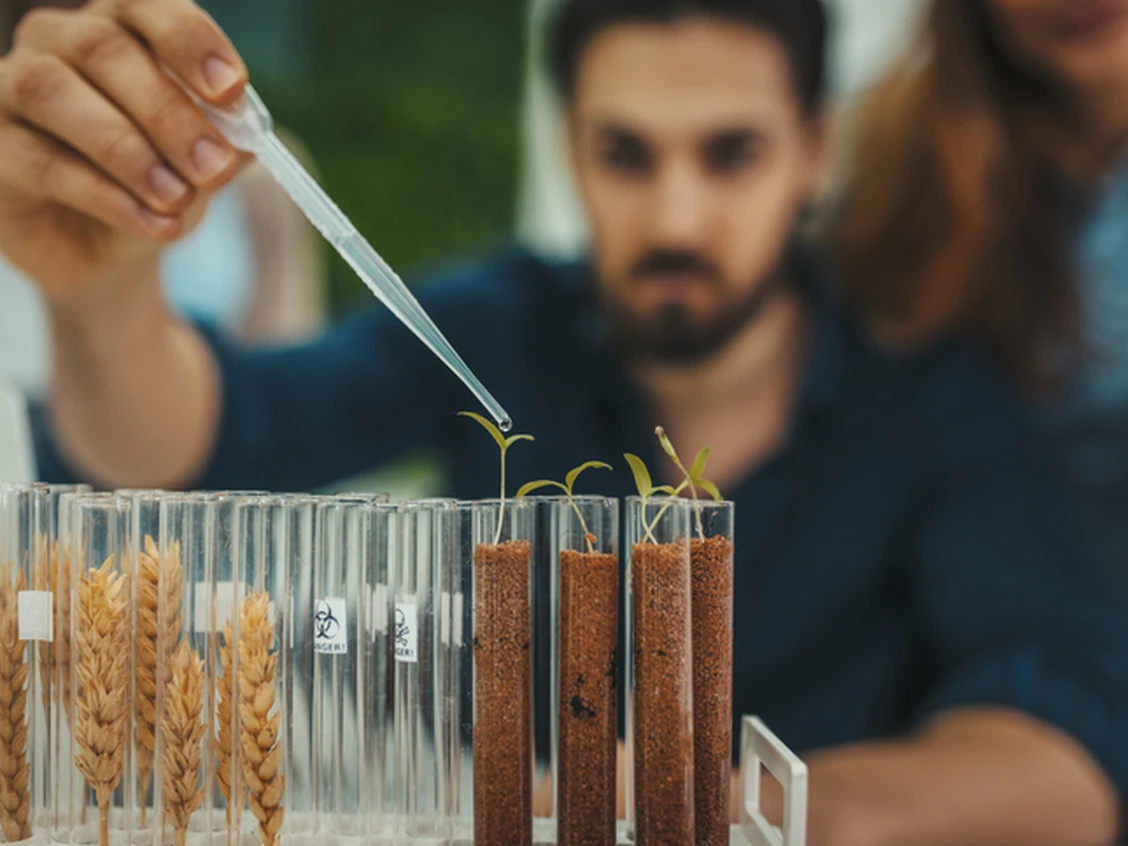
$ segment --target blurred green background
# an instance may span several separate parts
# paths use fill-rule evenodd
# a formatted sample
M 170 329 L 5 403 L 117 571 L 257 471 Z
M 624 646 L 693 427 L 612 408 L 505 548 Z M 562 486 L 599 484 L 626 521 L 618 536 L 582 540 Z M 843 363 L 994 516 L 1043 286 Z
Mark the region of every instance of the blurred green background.
M 249 64 L 252 79 L 278 121 L 306 146 L 329 193 L 392 265 L 404 271 L 456 253 L 476 250 L 512 232 L 518 172 L 518 116 L 524 69 L 525 1 L 516 0 L 205 0 L 204 4 L 231 37 Z M 334 317 L 367 300 L 364 289 L 346 265 L 327 250 L 326 259 L 331 262 L 329 304 Z

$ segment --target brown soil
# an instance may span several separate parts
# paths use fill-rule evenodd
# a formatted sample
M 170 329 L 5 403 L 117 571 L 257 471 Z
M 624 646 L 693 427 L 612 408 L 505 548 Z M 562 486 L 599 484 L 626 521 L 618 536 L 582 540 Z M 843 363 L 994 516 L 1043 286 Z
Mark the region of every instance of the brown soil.
M 560 562 L 560 637 L 558 805 L 558 845 L 563 846 L 614 846 L 616 839 L 616 748 L 617 744 L 616 667 L 619 568 L 617 556 L 564 550 Z
M 730 842 L 730 794 L 732 739 L 733 596 L 733 543 L 727 538 L 719 536 L 691 542 L 694 701 L 695 813 L 697 846 L 721 846 Z
M 527 541 L 512 541 L 495 546 L 479 545 L 474 552 L 474 596 L 475 717 L 473 736 L 474 797 L 474 842 L 480 846 L 530 846 L 532 839 L 532 753 L 530 565 L 531 547 Z
M 694 842 L 692 667 L 692 648 L 690 630 L 690 582 L 685 549 L 680 545 L 660 545 L 641 543 L 632 548 L 634 648 L 634 731 L 635 825 L 637 846 L 683 846 Z

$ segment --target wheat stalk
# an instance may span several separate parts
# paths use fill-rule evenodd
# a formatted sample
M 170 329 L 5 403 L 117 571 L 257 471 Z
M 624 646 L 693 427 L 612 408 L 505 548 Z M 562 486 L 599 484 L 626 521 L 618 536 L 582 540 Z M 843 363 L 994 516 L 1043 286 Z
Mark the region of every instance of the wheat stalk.
M 204 785 L 200 775 L 201 751 L 205 727 L 203 715 L 204 663 L 185 640 L 176 650 L 169 663 L 170 676 L 162 705 L 161 729 L 162 747 L 162 777 L 166 819 L 173 825 L 175 846 L 185 846 L 190 816 L 201 806 L 204 796 Z
M 138 600 L 135 645 L 136 662 L 135 739 L 139 795 L 141 799 L 141 826 L 145 827 L 146 801 L 155 753 L 158 691 L 164 688 L 167 672 L 165 665 L 172 653 L 180 634 L 180 615 L 182 571 L 179 542 L 171 543 L 164 555 L 160 555 L 151 537 L 145 536 L 145 551 L 140 553 L 138 565 Z
M 42 641 L 38 646 L 40 661 L 39 665 L 43 699 L 45 711 L 50 712 L 50 699 L 54 698 L 68 720 L 71 708 L 71 693 L 70 558 L 64 544 L 51 540 L 45 554 L 41 555 L 36 577 L 36 586 L 38 590 L 50 592 L 53 596 L 54 622 L 54 642 Z
M 246 790 L 242 773 L 238 744 L 233 744 L 233 738 L 238 736 L 238 708 L 234 706 L 234 698 L 238 690 L 234 684 L 234 639 L 232 622 L 228 621 L 224 627 L 218 653 L 222 674 L 216 678 L 218 729 L 214 743 L 217 767 L 216 777 L 219 789 L 227 804 L 226 812 L 228 828 L 239 830 L 241 812 L 246 800 Z
M 112 554 L 99 569 L 93 569 L 78 581 L 75 641 L 77 645 L 75 739 L 79 749 L 75 757 L 76 766 L 94 792 L 99 810 L 102 846 L 108 846 L 108 827 L 111 796 L 123 776 L 128 708 L 127 660 L 129 653 L 128 576 L 114 572 L 114 558 Z
M 28 667 L 24 642 L 18 638 L 18 594 L 25 586 L 23 574 L 19 573 L 13 586 L 9 572 L 5 572 L 0 582 L 0 830 L 8 842 L 26 840 L 32 835 L 29 819 L 30 799 L 27 748 L 27 693 Z
M 275 635 L 275 627 L 269 616 L 269 599 L 266 593 L 250 595 L 244 602 L 240 613 L 238 647 L 239 713 L 243 760 L 243 774 L 247 784 L 249 805 L 259 824 L 260 837 L 264 846 L 275 846 L 284 816 L 282 802 L 285 779 L 280 770 L 281 748 L 278 742 L 280 715 L 275 709 L 277 654 L 271 650 Z

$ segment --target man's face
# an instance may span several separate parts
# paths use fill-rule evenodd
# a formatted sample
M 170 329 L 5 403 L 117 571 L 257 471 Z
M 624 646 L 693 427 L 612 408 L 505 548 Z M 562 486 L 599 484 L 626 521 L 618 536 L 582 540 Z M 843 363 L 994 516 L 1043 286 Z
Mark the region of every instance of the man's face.
M 570 114 L 573 163 L 592 229 L 594 256 L 601 292 L 627 353 L 638 357 L 688 363 L 708 356 L 724 346 L 755 314 L 764 287 L 774 281 L 800 208 L 817 193 L 822 170 L 823 147 L 817 122 L 804 112 L 794 85 L 785 49 L 770 33 L 744 24 L 694 16 L 675 23 L 619 23 L 593 38 L 581 57 Z

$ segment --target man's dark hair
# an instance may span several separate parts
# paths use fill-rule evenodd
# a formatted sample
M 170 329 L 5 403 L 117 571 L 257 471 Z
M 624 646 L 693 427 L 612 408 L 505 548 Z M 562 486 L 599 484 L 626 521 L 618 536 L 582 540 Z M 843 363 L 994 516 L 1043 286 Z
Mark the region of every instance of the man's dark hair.
M 578 64 L 584 51 L 594 37 L 610 26 L 626 22 L 668 23 L 694 16 L 704 16 L 747 24 L 766 30 L 781 41 L 790 61 L 795 87 L 806 110 L 813 113 L 821 106 L 824 93 L 827 21 L 821 0 L 562 0 L 550 33 L 549 53 L 552 73 L 559 90 L 569 100 L 573 95 Z

